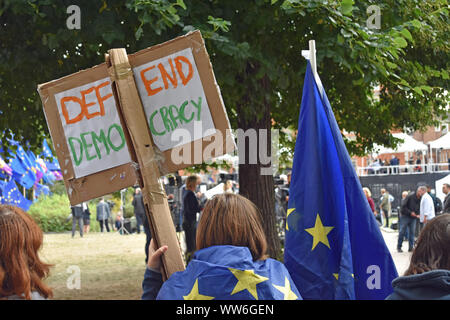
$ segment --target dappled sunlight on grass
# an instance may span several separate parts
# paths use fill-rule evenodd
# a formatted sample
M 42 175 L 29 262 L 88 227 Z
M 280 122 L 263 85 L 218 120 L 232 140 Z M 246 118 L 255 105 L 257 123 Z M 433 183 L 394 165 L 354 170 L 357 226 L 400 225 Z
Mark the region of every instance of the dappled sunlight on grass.
M 54 234 L 45 234 L 44 239 L 44 244 L 41 256 L 45 261 L 54 265 L 46 282 L 54 291 L 54 299 L 86 299 L 90 300 L 103 299 L 140 299 L 142 292 L 141 286 L 145 268 L 145 255 L 144 251 L 145 241 L 145 234 L 120 235 L 114 231 L 109 233 L 90 233 L 81 238 L 78 233 L 73 239 L 70 233 Z M 81 273 L 81 288 L 72 290 L 67 287 L 67 281 L 71 275 L 68 271 L 69 266 L 78 266 Z

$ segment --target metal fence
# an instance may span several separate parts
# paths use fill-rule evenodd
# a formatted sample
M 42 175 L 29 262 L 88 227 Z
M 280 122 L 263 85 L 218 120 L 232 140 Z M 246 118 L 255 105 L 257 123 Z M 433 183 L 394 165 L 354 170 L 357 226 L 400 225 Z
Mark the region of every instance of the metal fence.
M 423 173 L 442 172 L 450 172 L 450 163 L 430 163 L 428 164 L 410 164 L 406 165 L 384 166 L 379 166 L 357 167 L 356 169 L 358 176 L 379 175 L 394 175 L 417 174 Z

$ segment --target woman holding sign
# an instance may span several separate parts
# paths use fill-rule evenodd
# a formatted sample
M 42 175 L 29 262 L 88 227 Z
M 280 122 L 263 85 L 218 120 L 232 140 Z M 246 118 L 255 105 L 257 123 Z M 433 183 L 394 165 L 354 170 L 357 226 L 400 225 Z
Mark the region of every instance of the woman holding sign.
M 268 258 L 266 253 L 267 245 L 259 211 L 251 201 L 241 196 L 230 193 L 226 193 L 215 196 L 206 203 L 198 228 L 197 237 L 197 250 L 185 271 L 175 273 L 163 284 L 162 277 L 159 271 L 161 264 L 161 256 L 167 251 L 168 247 L 164 246 L 156 250 L 152 241 L 150 248 L 149 259 L 144 277 L 142 299 L 195 300 L 229 300 L 233 299 L 246 300 L 293 300 L 302 299 L 286 268 L 281 262 Z

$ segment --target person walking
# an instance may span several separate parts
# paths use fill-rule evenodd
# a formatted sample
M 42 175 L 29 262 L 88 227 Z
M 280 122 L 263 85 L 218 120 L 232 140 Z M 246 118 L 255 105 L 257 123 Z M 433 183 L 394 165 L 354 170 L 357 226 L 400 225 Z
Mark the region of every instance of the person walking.
M 421 198 L 420 207 L 420 225 L 421 223 L 420 232 L 426 224 L 435 217 L 435 210 L 433 200 L 429 193 L 427 191 L 427 187 L 421 185 L 420 189 L 422 190 L 423 194 Z
M 401 207 L 401 215 L 402 215 L 398 240 L 397 247 L 397 252 L 402 252 L 402 245 L 403 239 L 407 229 L 408 231 L 409 239 L 409 251 L 412 252 L 414 245 L 414 241 L 416 222 L 419 217 L 420 205 L 420 200 L 423 192 L 419 187 L 416 192 L 410 193 L 405 199 Z
M 389 217 L 391 210 L 391 203 L 389 195 L 389 193 L 386 189 L 382 188 L 380 191 L 382 196 L 381 199 L 380 208 L 380 212 L 384 215 L 386 222 L 386 228 L 390 227 L 389 226 Z
M 409 193 L 408 191 L 403 191 L 402 194 L 401 205 L 402 207 Z M 401 222 L 401 218 L 402 214 L 401 215 L 401 210 L 399 210 L 398 215 L 398 230 L 400 231 Z M 407 241 L 409 238 L 409 229 L 406 229 L 405 235 L 404 236 L 403 241 Z
M 83 208 L 82 204 L 78 204 L 76 205 L 71 207 L 72 217 L 72 238 L 74 238 L 76 230 L 76 226 L 78 222 L 80 237 L 83 237 L 84 226 L 83 225 Z
M 443 208 L 442 213 L 450 213 L 450 184 L 446 183 L 444 183 L 442 189 L 442 190 L 445 195 L 444 201 L 443 204 Z
M 183 212 L 184 216 L 183 223 L 183 228 L 185 232 L 186 244 L 186 251 L 187 261 L 189 261 L 191 256 L 195 249 L 196 223 L 197 225 L 197 215 L 201 210 L 198 200 L 195 193 L 197 185 L 199 181 L 198 176 L 192 175 L 187 178 L 186 183 L 186 190 L 183 199 Z
M 82 203 L 83 209 L 83 220 L 84 230 L 84 234 L 88 234 L 90 230 L 90 210 L 88 204 L 88 202 L 84 202 Z
M 363 190 L 365 194 L 368 201 L 369 205 L 371 209 L 374 214 L 375 215 L 376 215 L 375 210 L 375 204 L 372 198 L 371 197 L 371 192 L 369 188 L 365 187 L 364 186 Z
M 108 203 L 106 203 L 104 197 L 102 197 L 96 208 L 97 214 L 97 221 L 99 222 L 101 231 L 102 232 L 104 231 L 104 227 L 106 227 L 107 232 L 110 232 L 108 220 L 111 214 L 110 212 L 110 208 Z
M 450 228 L 450 214 L 443 214 L 428 222 L 424 227 L 418 238 L 416 247 L 413 251 L 409 267 L 403 276 L 394 279 L 392 283 L 393 293 L 386 298 L 388 300 L 450 300 L 450 236 L 449 232 Z
M 147 264 L 148 258 L 148 250 L 152 236 L 150 226 L 147 215 L 145 211 L 145 206 L 143 200 L 142 190 L 140 188 L 136 188 L 134 196 L 132 203 L 137 222 L 137 231 L 139 235 L 140 231 L 140 225 L 142 223 L 144 231 L 146 235 L 146 241 L 144 249 L 146 256 L 145 261 Z
M 140 234 L 141 230 L 141 225 L 145 224 L 144 223 L 145 215 L 145 208 L 143 200 L 142 193 L 140 188 L 136 188 L 132 203 L 132 204 L 134 208 L 134 213 L 136 218 L 137 226 L 137 234 Z

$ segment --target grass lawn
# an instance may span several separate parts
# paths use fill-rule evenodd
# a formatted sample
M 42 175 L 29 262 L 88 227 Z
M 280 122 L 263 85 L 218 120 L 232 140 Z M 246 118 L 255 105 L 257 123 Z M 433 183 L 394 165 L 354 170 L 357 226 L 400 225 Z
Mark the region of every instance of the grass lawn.
M 93 232 L 86 235 L 81 239 L 78 233 L 72 240 L 71 233 L 53 234 L 45 234 L 43 248 L 40 254 L 43 260 L 54 265 L 46 282 L 53 290 L 55 300 L 79 299 L 94 300 L 103 300 L 116 299 L 120 300 L 135 299 L 140 299 L 142 292 L 141 286 L 145 269 L 145 255 L 144 251 L 145 241 L 145 234 L 120 235 L 116 232 L 104 233 Z M 67 270 L 71 266 L 78 266 L 80 271 L 80 289 L 68 289 L 67 282 L 74 273 Z

